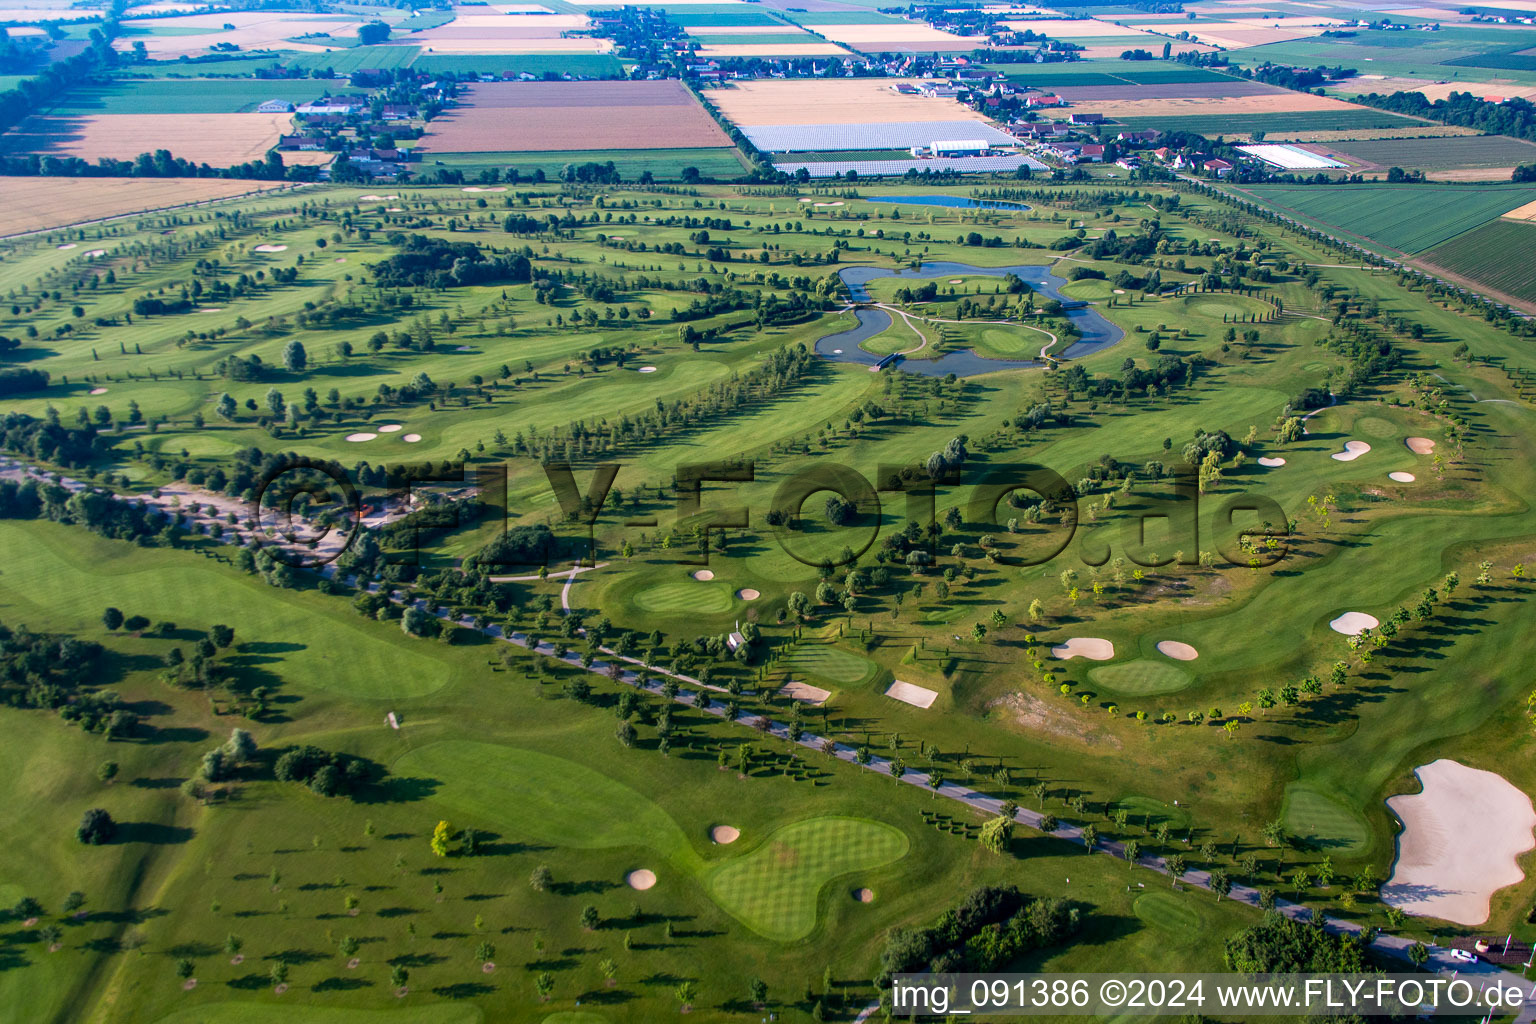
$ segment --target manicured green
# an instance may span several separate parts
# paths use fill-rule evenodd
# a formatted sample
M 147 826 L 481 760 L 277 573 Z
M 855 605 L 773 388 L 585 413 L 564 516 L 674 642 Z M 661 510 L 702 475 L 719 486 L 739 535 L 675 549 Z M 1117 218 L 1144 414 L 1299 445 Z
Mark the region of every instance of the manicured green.
M 792 674 L 803 674 L 818 680 L 834 684 L 840 688 L 863 686 L 871 682 L 881 670 L 877 664 L 844 648 L 825 642 L 806 642 L 795 646 L 779 663 Z
M 845 878 L 851 889 L 860 887 L 853 873 L 878 868 L 902 858 L 909 846 L 905 834 L 880 823 L 852 817 L 817 817 L 783 827 L 772 834 L 747 855 L 721 865 L 707 879 L 708 890 L 721 906 L 756 932 L 784 942 L 803 938 L 815 928 L 818 904 L 830 882 Z
M 1191 675 L 1176 664 L 1148 659 L 1142 659 L 1094 667 L 1088 673 L 1089 680 L 1116 694 L 1127 696 L 1142 696 L 1175 692 L 1187 688 L 1192 682 Z

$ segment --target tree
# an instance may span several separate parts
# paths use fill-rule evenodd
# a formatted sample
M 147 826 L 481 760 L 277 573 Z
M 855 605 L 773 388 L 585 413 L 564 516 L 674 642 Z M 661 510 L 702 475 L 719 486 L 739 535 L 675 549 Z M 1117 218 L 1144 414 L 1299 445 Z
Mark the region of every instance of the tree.
M 434 829 L 433 835 L 430 841 L 430 847 L 434 855 L 438 857 L 448 857 L 455 834 L 452 824 L 445 820 L 440 820 Z
M 483 963 L 487 963 L 493 961 L 495 957 L 495 948 L 494 944 L 487 940 L 483 940 L 476 946 L 475 956 L 476 960 Z
M 66 895 L 61 906 L 61 913 L 67 916 L 74 914 L 86 901 L 86 897 L 82 892 L 76 891 L 72 891 Z
M 1408 954 L 1410 961 L 1417 968 L 1422 969 L 1428 961 L 1430 957 L 1430 952 L 1423 942 L 1416 942 L 1409 947 Z
M 754 977 L 749 984 L 748 990 L 749 998 L 754 1006 L 760 1007 L 767 1003 L 767 984 L 760 978 Z
M 355 956 L 360 946 L 359 940 L 352 936 L 348 936 L 341 939 L 339 943 L 339 950 L 342 956 L 350 960 Z
M 614 982 L 618 968 L 616 962 L 610 957 L 605 957 L 599 963 L 598 967 L 605 980 L 605 983 L 611 986 Z M 626 932 L 626 943 L 630 940 Z
M 583 907 L 579 919 L 582 928 L 587 931 L 594 931 L 599 927 L 601 920 L 599 913 L 596 907 L 590 904 Z
M 102 614 L 102 622 L 104 627 L 109 631 L 115 631 L 122 627 L 124 620 L 124 616 L 122 612 L 114 607 L 107 607 Z
M 1095 851 L 1099 839 L 1097 827 L 1091 823 L 1084 826 L 1081 831 L 1081 834 L 1086 850 L 1091 853 Z
M 285 368 L 292 373 L 302 373 L 307 367 L 307 353 L 302 343 L 298 339 L 293 339 L 285 347 L 283 353 L 283 360 Z
M 179 958 L 176 964 L 176 973 L 178 977 L 184 981 L 191 979 L 194 972 L 194 964 L 190 959 L 184 958 Z
M 1001 854 L 1006 851 L 1013 835 L 1014 822 L 1012 818 L 999 815 L 983 824 L 979 837 L 983 848 L 995 854 Z
M 236 765 L 248 763 L 255 759 L 258 749 L 256 742 L 249 732 L 234 727 L 228 740 L 221 749 L 227 761 Z
M 546 865 L 538 865 L 530 875 L 529 884 L 534 891 L 543 892 L 548 890 L 552 883 L 552 874 L 550 868 Z
M 270 978 L 274 987 L 280 987 L 286 984 L 289 972 L 288 965 L 282 960 L 278 960 L 272 966 L 269 973 Z
M 1217 869 L 1211 871 L 1209 875 L 1209 889 L 1216 894 L 1218 903 L 1224 897 L 1230 893 L 1232 884 L 1226 870 Z
M 405 987 L 409 977 L 409 972 L 405 966 L 401 964 L 395 964 L 392 968 L 390 976 L 391 984 L 397 990 Z
M 1134 839 L 1128 839 L 1123 845 L 1124 856 L 1128 863 L 1134 865 L 1140 856 L 1141 848 L 1140 842 Z
M 111 761 L 106 761 L 99 764 L 96 774 L 98 780 L 106 784 L 110 784 L 115 779 L 119 773 L 119 766 L 117 762 Z
M 1165 865 L 1172 879 L 1175 887 L 1186 872 L 1186 863 L 1184 857 L 1176 854 L 1169 857 L 1165 860 Z
M 697 993 L 697 986 L 692 980 L 684 980 L 676 986 L 675 993 L 684 1010 L 690 1009 Z
M 117 827 L 112 817 L 105 809 L 93 808 L 85 811 L 75 834 L 80 843 L 88 845 L 102 845 L 109 842 L 115 836 Z

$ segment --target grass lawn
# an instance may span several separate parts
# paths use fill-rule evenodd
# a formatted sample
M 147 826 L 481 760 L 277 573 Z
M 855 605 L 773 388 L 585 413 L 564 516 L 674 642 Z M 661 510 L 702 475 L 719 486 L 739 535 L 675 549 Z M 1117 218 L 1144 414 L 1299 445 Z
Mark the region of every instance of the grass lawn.
M 704 177 L 728 179 L 743 176 L 747 171 L 735 149 L 727 148 L 712 149 L 597 150 L 583 151 L 496 153 L 425 153 L 422 165 L 429 168 L 438 164 L 463 171 L 469 180 L 482 170 L 494 169 L 504 173 L 513 168 L 526 180 L 540 170 L 550 179 L 558 179 L 564 165 L 612 162 L 624 180 L 635 180 L 648 171 L 660 180 L 678 180 L 686 168 L 695 168 Z
M 797 645 L 780 660 L 779 664 L 788 671 L 797 675 L 801 674 L 834 684 L 840 688 L 860 687 L 871 683 L 880 671 L 880 667 L 867 659 L 830 643 L 805 642 Z
M 1117 694 L 1128 696 L 1142 696 L 1177 692 L 1190 686 L 1193 680 L 1189 672 L 1175 665 L 1164 662 L 1143 659 L 1095 667 L 1088 672 L 1089 680 Z

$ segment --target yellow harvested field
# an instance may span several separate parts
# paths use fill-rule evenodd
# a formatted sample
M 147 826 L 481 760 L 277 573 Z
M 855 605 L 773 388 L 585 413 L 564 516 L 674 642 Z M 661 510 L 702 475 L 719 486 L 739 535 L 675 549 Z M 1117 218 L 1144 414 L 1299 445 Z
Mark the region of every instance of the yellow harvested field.
M 32 22 L 39 23 L 53 21 L 84 19 L 88 18 L 101 19 L 104 12 L 100 10 L 88 10 L 69 8 L 39 8 L 16 7 L 12 8 L 0 8 L 0 22 Z M 12 34 L 16 34 L 17 29 L 9 29 Z
M 707 90 L 705 95 L 731 122 L 748 127 L 801 124 L 852 124 L 868 122 L 894 122 L 982 120 L 974 111 L 953 99 L 900 94 L 891 88 L 894 84 L 914 84 L 914 79 L 860 78 L 823 80 L 759 80 L 736 82 L 729 86 Z
M 850 45 L 856 48 L 882 48 L 934 46 L 948 48 L 979 48 L 988 45 L 986 37 L 962 36 L 934 29 L 926 25 L 908 24 L 836 24 L 817 26 L 818 33 L 833 41 Z
M 1503 219 L 1517 220 L 1521 221 L 1536 222 L 1536 200 L 1516 208 L 1502 215 Z
M 295 43 L 286 41 L 297 37 L 322 33 L 339 38 L 354 37 L 362 22 L 356 19 L 315 16 L 291 13 L 230 11 L 220 13 L 157 18 L 145 23 L 146 27 L 164 29 L 198 29 L 205 30 L 186 34 L 124 35 L 113 41 L 116 49 L 127 50 L 136 42 L 142 42 L 150 55 L 159 58 L 202 55 L 209 52 L 216 43 L 235 43 L 241 50 L 262 49 L 283 49 L 310 52 L 324 51 L 324 40 Z M 132 19 L 122 22 L 125 28 L 134 27 Z M 235 25 L 234 31 L 222 29 L 226 23 Z
M 1093 102 L 1092 111 L 1111 117 L 1140 117 L 1194 115 L 1219 115 L 1239 113 L 1270 113 L 1312 111 L 1331 111 L 1366 108 L 1329 97 L 1289 91 L 1283 93 L 1269 93 L 1245 96 L 1098 100 Z
M 1427 82 L 1406 77 L 1360 76 L 1360 81 L 1343 91 L 1363 94 L 1372 92 L 1387 93 L 1414 91 L 1421 92 L 1431 102 L 1448 98 L 1451 92 L 1469 92 L 1481 98 L 1493 97 L 1530 99 L 1536 96 L 1536 85 L 1522 85 L 1511 82 L 1439 81 Z
M 1431 181 L 1460 182 L 1508 182 L 1515 170 L 1514 166 L 1498 168 L 1464 168 L 1432 171 L 1426 172 L 1426 178 Z M 1386 175 L 1376 175 L 1384 178 Z
M 1165 42 L 1171 43 L 1171 54 L 1191 52 L 1205 53 L 1214 52 L 1215 48 L 1208 44 L 1190 41 L 1173 40 L 1164 37 L 1153 35 L 1148 40 L 1158 48 Z M 1076 53 L 1079 58 L 1085 60 L 1116 60 L 1127 47 L 1121 44 L 1088 46 Z M 1145 49 L 1152 48 L 1138 40 L 1140 47 Z
M 292 120 L 288 114 L 238 113 L 232 114 L 182 115 L 157 114 L 74 117 L 32 117 L 0 138 L 0 152 L 79 157 L 93 163 L 102 157 L 131 160 L 144 152 L 166 149 L 175 157 L 221 167 L 264 158 Z
M 418 33 L 406 39 L 393 41 L 400 45 L 421 46 L 424 52 L 442 54 L 511 54 L 530 53 L 592 54 L 609 53 L 612 49 L 613 41 L 588 37 L 566 38 L 518 38 L 507 36 L 481 36 L 465 39 L 426 38 L 429 33 Z
M 450 24 L 441 27 L 458 29 L 475 28 L 493 29 L 493 35 L 504 31 L 511 32 L 540 29 L 561 31 L 583 29 L 590 27 L 590 21 L 585 15 L 537 15 L 511 16 L 503 14 L 458 14 Z M 413 38 L 426 33 L 414 33 L 409 37 Z
M 1105 37 L 1119 37 L 1149 34 L 1131 25 L 1119 25 L 1095 19 L 1030 19 L 1003 22 L 1007 27 L 1016 31 L 1030 30 L 1054 39 L 1075 39 Z
M 1258 27 L 1237 22 L 1193 23 L 1186 26 L 1193 37 L 1202 42 L 1234 49 L 1282 42 L 1321 35 L 1327 29 L 1322 26 L 1301 24 L 1299 19 L 1295 27 Z
M 328 164 L 336 157 L 335 153 L 324 151 L 285 151 L 280 154 L 285 166 L 323 166 Z
M 1423 18 L 1435 21 L 1464 21 L 1470 19 L 1471 15 L 1462 14 L 1459 10 L 1448 8 L 1422 7 L 1414 8 L 1395 8 L 1390 14 L 1395 15 Z
M 690 26 L 686 29 L 689 35 L 704 38 L 710 35 L 804 35 L 810 38 L 815 38 L 808 33 L 789 25 L 758 25 L 748 26 L 714 25 L 712 26 Z
M 703 45 L 696 51 L 698 56 L 702 57 L 723 59 L 772 56 L 793 57 L 830 56 L 848 56 L 850 52 L 834 44 L 818 41 L 806 43 L 772 44 L 737 44 Z
M 180 178 L 56 177 L 0 177 L 0 236 L 46 230 L 97 220 L 140 213 L 198 202 L 235 197 L 289 187 L 285 183 L 227 179 Z

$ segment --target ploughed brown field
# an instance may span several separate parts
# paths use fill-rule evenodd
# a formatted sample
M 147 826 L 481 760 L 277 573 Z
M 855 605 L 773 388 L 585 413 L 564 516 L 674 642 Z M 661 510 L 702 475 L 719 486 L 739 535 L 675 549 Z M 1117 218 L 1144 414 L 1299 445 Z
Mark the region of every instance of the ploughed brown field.
M 240 113 L 232 114 L 119 114 L 76 117 L 30 117 L 0 138 L 0 152 L 11 154 L 34 154 L 79 158 L 92 162 L 104 157 L 130 161 L 142 153 L 164 149 L 179 158 L 220 167 L 263 159 L 292 121 L 289 114 Z
M 220 199 L 289 187 L 285 183 L 216 178 L 22 177 L 0 177 L 0 237 L 210 200 Z
M 641 149 L 711 148 L 731 146 L 728 137 L 680 82 L 669 80 L 649 82 L 528 82 L 476 84 L 459 104 L 432 121 L 418 148 L 428 152 L 518 152 Z

